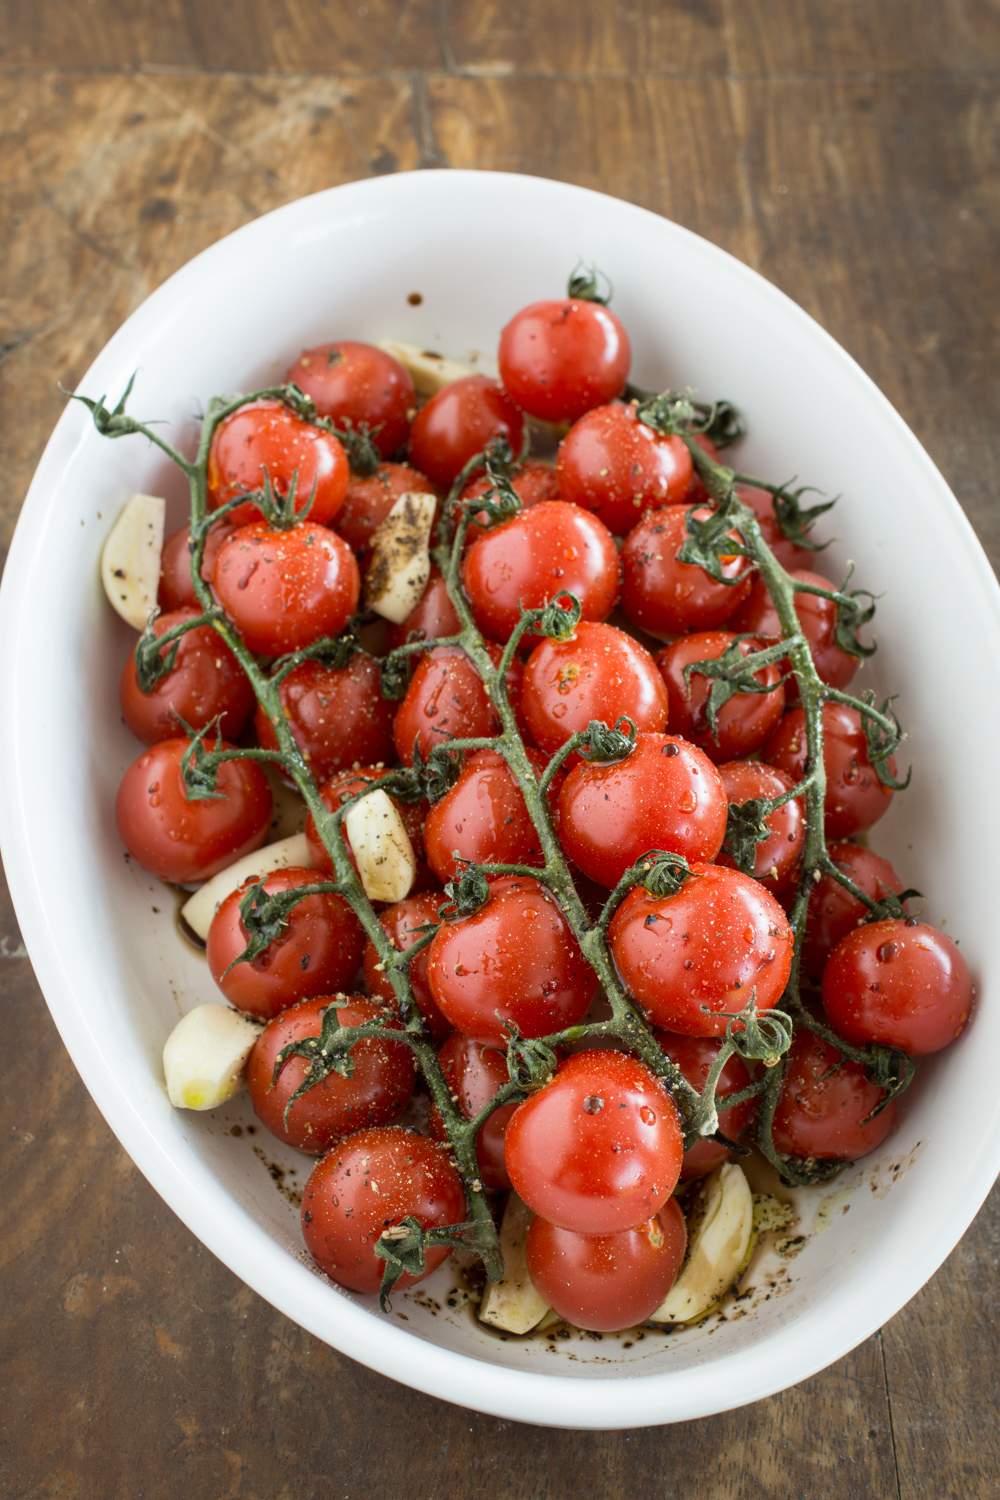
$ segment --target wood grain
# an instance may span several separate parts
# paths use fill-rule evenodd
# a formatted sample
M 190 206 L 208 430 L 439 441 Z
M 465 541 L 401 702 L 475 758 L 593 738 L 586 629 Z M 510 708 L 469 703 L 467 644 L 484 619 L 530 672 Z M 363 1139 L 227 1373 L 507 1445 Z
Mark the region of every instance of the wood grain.
M 814 314 L 883 387 L 944 470 L 995 563 L 1000 562 L 998 391 L 1000 11 L 990 0 L 624 0 L 452 0 L 246 0 L 239 6 L 184 0 L 39 0 L 31 7 L 5 0 L 0 28 L 0 544 L 5 552 L 24 490 L 62 404 L 56 382 L 72 386 L 123 318 L 173 270 L 237 225 L 304 193 L 358 176 L 437 165 L 531 172 L 600 188 L 678 220 L 757 268 Z M 646 1431 L 574 1435 L 507 1424 L 409 1393 L 318 1343 L 248 1291 L 202 1248 L 141 1179 L 87 1097 L 47 1017 L 4 892 L 0 898 L 0 996 L 9 1039 L 0 1084 L 0 1489 L 6 1497 L 287 1500 L 478 1496 L 491 1500 L 669 1497 L 993 1497 L 1000 1487 L 993 1393 L 1000 1343 L 994 1286 L 1000 1241 L 1000 1193 L 995 1192 L 946 1266 L 880 1335 L 814 1379 L 756 1406 L 702 1422 Z

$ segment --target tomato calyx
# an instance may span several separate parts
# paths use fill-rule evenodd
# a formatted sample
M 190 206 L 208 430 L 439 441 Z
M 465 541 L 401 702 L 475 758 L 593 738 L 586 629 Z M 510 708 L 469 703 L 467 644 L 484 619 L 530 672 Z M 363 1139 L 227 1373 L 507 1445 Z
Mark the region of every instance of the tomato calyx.
M 353 1077 L 354 1065 L 351 1050 L 356 1043 L 366 1038 L 406 1040 L 406 1034 L 394 1016 L 387 1014 L 385 1020 L 378 1018 L 353 1026 L 342 1026 L 338 1011 L 351 1004 L 347 996 L 333 1000 L 323 1013 L 319 1035 L 305 1037 L 288 1044 L 277 1053 L 271 1080 L 271 1088 L 275 1086 L 284 1064 L 292 1056 L 299 1056 L 308 1063 L 301 1082 L 289 1098 L 284 1108 L 283 1121 L 287 1125 L 289 1111 L 299 1099 L 333 1072 L 345 1079 Z
M 398 1223 L 385 1228 L 374 1246 L 374 1254 L 386 1264 L 379 1291 L 380 1310 L 385 1314 L 391 1313 L 390 1294 L 403 1275 L 407 1273 L 416 1278 L 422 1276 L 427 1268 L 426 1249 L 435 1246 L 447 1246 L 450 1250 L 462 1246 L 484 1253 L 490 1248 L 479 1224 L 474 1221 L 438 1228 L 424 1228 L 414 1216 L 407 1216 Z
M 454 920 L 472 915 L 486 905 L 490 898 L 490 888 L 488 880 L 481 867 L 471 862 L 459 862 L 466 864 L 458 879 L 445 883 L 444 890 L 449 899 L 447 904 L 440 909 L 445 920 Z
M 293 908 L 310 895 L 345 894 L 340 884 L 331 880 L 274 892 L 267 892 L 265 879 L 259 879 L 247 889 L 240 902 L 240 921 L 248 936 L 247 947 L 227 966 L 226 975 L 240 963 L 251 962 L 273 944 L 280 942 L 288 927 L 288 917 Z
M 602 306 L 608 306 L 612 300 L 614 288 L 610 278 L 593 263 L 588 264 L 580 259 L 568 278 L 566 296 L 570 299 L 592 302 Z M 599 289 L 602 280 L 607 288 L 606 294 L 602 294 Z
M 155 632 L 155 624 L 161 612 L 158 608 L 151 612 L 145 628 L 140 634 L 133 652 L 136 668 L 136 677 L 140 692 L 151 694 L 159 681 L 170 674 L 176 666 L 180 640 L 185 633 L 225 618 L 221 608 L 214 607 L 182 621 L 160 634 Z
M 324 426 L 339 440 L 345 450 L 352 475 L 361 478 L 369 478 L 377 473 L 383 461 L 382 456 L 373 439 L 382 426 L 370 427 L 367 422 L 360 421 L 356 424 L 349 418 L 344 418 L 342 426 L 338 426 L 328 419 L 313 418 L 315 425 Z
M 558 1065 L 559 1057 L 550 1042 L 543 1038 L 523 1038 L 515 1021 L 507 1019 L 502 1023 L 509 1035 L 506 1058 L 508 1074 L 512 1084 L 526 1095 L 540 1088 L 552 1078 Z
M 760 682 L 759 677 L 770 665 L 778 665 L 787 654 L 783 643 L 742 653 L 743 642 L 760 640 L 751 633 L 737 634 L 719 656 L 686 664 L 683 670 L 685 685 L 690 697 L 692 673 L 710 679 L 711 687 L 705 706 L 705 713 L 715 744 L 719 743 L 718 715 L 726 703 L 737 694 L 752 693 L 760 694 L 773 692 L 786 681 L 789 674 L 780 675 L 774 682 Z

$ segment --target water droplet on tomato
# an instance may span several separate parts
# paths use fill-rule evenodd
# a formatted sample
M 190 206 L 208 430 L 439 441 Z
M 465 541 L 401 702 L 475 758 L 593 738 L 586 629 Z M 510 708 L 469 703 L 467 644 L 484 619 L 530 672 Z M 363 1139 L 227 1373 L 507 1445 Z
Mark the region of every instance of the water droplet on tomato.
M 640 1106 L 639 1116 L 644 1124 L 651 1126 L 656 1123 L 656 1115 L 652 1108 L 647 1105 Z
M 687 813 L 693 812 L 697 807 L 697 799 L 694 791 L 689 789 L 681 796 L 678 806 L 681 811 Z
M 892 960 L 896 955 L 898 951 L 898 945 L 893 941 L 887 941 L 879 946 L 876 952 L 877 959 L 881 962 L 886 963 Z

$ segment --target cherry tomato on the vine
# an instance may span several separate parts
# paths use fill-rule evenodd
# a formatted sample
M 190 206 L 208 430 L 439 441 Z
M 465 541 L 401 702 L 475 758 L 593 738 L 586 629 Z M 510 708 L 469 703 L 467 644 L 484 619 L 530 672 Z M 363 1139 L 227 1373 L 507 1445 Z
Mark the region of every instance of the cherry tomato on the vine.
M 728 807 L 724 788 L 715 766 L 701 750 L 682 739 L 662 734 L 640 733 L 629 756 L 611 764 L 580 763 L 570 772 L 559 796 L 560 836 L 567 854 L 581 870 L 603 885 L 614 886 L 627 869 L 648 850 L 660 849 L 682 855 L 689 860 L 713 860 L 725 839 Z
M 678 892 L 668 897 L 654 897 L 641 886 L 633 887 L 617 909 L 608 931 L 613 957 L 626 985 L 656 1025 L 691 1037 L 724 1036 L 730 1017 L 741 1011 L 754 991 L 758 1011 L 773 1007 L 779 1003 L 791 970 L 793 937 L 786 915 L 773 896 L 760 883 L 732 868 L 696 863 Z
M 870 828 L 886 813 L 893 796 L 893 790 L 882 782 L 870 760 L 860 713 L 855 709 L 835 703 L 826 703 L 822 711 L 824 739 L 823 754 L 827 783 L 824 808 L 826 837 L 833 840 L 849 838 Z M 761 752 L 764 760 L 784 771 L 797 783 L 804 777 L 807 757 L 806 713 L 800 708 L 794 708 L 785 714 Z M 895 759 L 890 756 L 887 763 L 889 772 L 895 775 Z
M 802 970 L 809 979 L 819 983 L 827 959 L 836 945 L 866 918 L 867 908 L 832 876 L 823 875 L 813 887 L 810 896 L 806 930 L 801 957 Z M 900 895 L 904 887 L 889 861 L 869 850 L 851 843 L 839 842 L 828 845 L 828 856 L 839 869 L 871 899 L 880 900 L 890 894 Z
M 776 665 L 764 667 L 754 679 L 771 691 L 736 693 L 717 710 L 715 734 L 708 720 L 707 705 L 714 680 L 695 671 L 685 676 L 685 669 L 694 663 L 718 659 L 735 640 L 735 634 L 727 631 L 701 631 L 682 637 L 658 652 L 655 660 L 665 682 L 669 703 L 668 725 L 671 731 L 698 745 L 716 763 L 751 754 L 765 742 L 781 718 L 785 705 L 785 688 L 780 682 L 781 672 Z M 751 641 L 743 641 L 739 649 L 744 658 L 760 649 Z
M 437 1056 L 446 1081 L 460 1113 L 471 1121 L 509 1080 L 505 1055 L 492 1043 L 480 1041 L 456 1032 L 446 1039 Z M 508 1191 L 511 1185 L 504 1158 L 504 1141 L 507 1124 L 518 1104 L 512 1103 L 495 1109 L 477 1133 L 476 1150 L 482 1185 L 488 1191 Z M 428 1116 L 428 1128 L 432 1137 L 443 1141 L 448 1137 L 437 1105 L 432 1102 Z
M 772 1139 L 781 1154 L 802 1159 L 851 1161 L 874 1151 L 886 1138 L 896 1123 L 896 1106 L 893 1100 L 874 1116 L 884 1097 L 884 1091 L 869 1081 L 862 1065 L 846 1058 L 837 1049 L 806 1029 L 795 1032 L 788 1054 L 787 1070 L 773 1119 Z
M 654 637 L 668 637 L 692 631 L 714 630 L 727 623 L 751 588 L 747 559 L 735 554 L 723 562 L 722 573 L 729 583 L 716 582 L 702 566 L 680 562 L 677 557 L 687 537 L 688 505 L 668 505 L 643 517 L 627 537 L 621 555 L 623 574 L 621 604 L 627 617 Z M 704 509 L 695 512 L 695 519 L 704 520 L 711 513 Z
M 296 1054 L 286 1058 L 272 1084 L 278 1056 L 287 1045 L 320 1035 L 323 1017 L 330 1004 L 338 1004 L 338 1023 L 343 1027 L 359 1026 L 386 1017 L 381 1005 L 358 996 L 323 995 L 298 1002 L 270 1022 L 254 1046 L 247 1065 L 247 1084 L 254 1112 L 268 1130 L 281 1141 L 316 1155 L 327 1151 L 339 1138 L 364 1127 L 390 1124 L 401 1113 L 412 1096 L 417 1072 L 412 1052 L 406 1044 L 382 1038 L 361 1039 L 351 1048 L 352 1075 L 347 1079 L 334 1070 L 300 1097 L 284 1115 L 289 1101 L 306 1077 L 308 1062 Z M 398 1019 L 387 1023 L 398 1030 Z
M 757 844 L 753 877 L 777 895 L 791 884 L 803 855 L 805 824 L 805 808 L 803 799 L 795 798 L 774 810 L 765 820 L 771 836 Z M 785 772 L 757 761 L 734 761 L 718 766 L 729 804 L 742 804 L 760 797 L 772 799 L 790 791 L 795 784 Z M 734 867 L 734 862 L 728 853 L 720 853 L 717 857 L 718 864 Z
M 645 511 L 685 502 L 692 474 L 692 461 L 686 445 L 680 437 L 663 437 L 638 420 L 634 406 L 607 405 L 588 412 L 578 420 L 560 446 L 557 464 L 562 498 L 594 512 L 616 536 L 628 535 Z
M 561 497 L 557 472 L 554 467 L 541 461 L 528 459 L 511 478 L 510 484 L 521 500 L 523 509 L 529 509 L 544 501 L 559 501 Z M 460 501 L 464 502 L 478 498 L 486 493 L 491 483 L 484 475 L 470 481 L 461 492 Z M 480 526 L 470 525 L 466 537 L 466 546 L 470 545 L 481 533 Z M 487 520 L 486 513 L 481 511 L 473 517 L 483 523 Z
M 845 1041 L 861 1047 L 871 1042 L 897 1047 L 916 1057 L 941 1050 L 961 1034 L 971 1010 L 974 992 L 969 966 L 954 941 L 941 930 L 911 917 L 876 921 L 856 928 L 841 940 L 828 959 L 822 978 L 823 1006 L 831 1022 Z
M 343 766 L 394 760 L 393 726 L 396 706 L 380 695 L 378 662 L 363 652 L 356 652 L 345 667 L 333 668 L 313 660 L 303 661 L 286 676 L 279 688 L 280 700 L 295 739 L 317 782 L 323 782 Z M 260 743 L 264 748 L 278 748 L 277 735 L 262 705 L 257 710 L 255 722 Z
M 434 999 L 450 1023 L 463 1034 L 505 1045 L 509 1036 L 502 1023 L 513 1020 L 523 1036 L 537 1037 L 577 1024 L 584 1017 L 597 989 L 597 976 L 585 960 L 566 919 L 552 895 L 537 881 L 527 877 L 505 877 L 491 880 L 489 901 L 472 915 L 443 924 L 430 945 L 426 976 Z
M 822 681 L 841 690 L 848 685 L 857 671 L 860 659 L 843 651 L 836 643 L 837 605 L 832 601 L 815 593 L 797 592 L 795 596 L 795 610 L 812 655 L 816 670 Z M 754 581 L 749 594 L 730 622 L 734 630 L 765 636 L 780 636 L 782 632 L 779 619 L 763 578 L 759 575 Z M 832 581 L 814 572 L 799 570 L 790 574 L 795 581 L 835 590 Z M 799 697 L 795 678 L 790 678 L 786 686 L 790 701 Z M 786 660 L 780 670 L 789 671 L 790 663 Z
M 207 880 L 246 854 L 262 846 L 268 831 L 272 807 L 271 794 L 264 772 L 254 760 L 224 761 L 218 768 L 215 797 L 189 800 L 180 765 L 191 742 L 180 737 L 160 741 L 143 752 L 125 772 L 116 797 L 115 817 L 119 835 L 129 852 L 142 868 L 166 881 L 183 884 Z M 209 751 L 233 749 L 224 740 L 207 740 Z
M 515 1110 L 506 1130 L 505 1159 L 514 1189 L 529 1207 L 553 1224 L 585 1234 L 607 1234 L 639 1226 L 659 1211 L 669 1198 L 678 1179 L 682 1160 L 682 1136 L 677 1110 L 665 1088 L 642 1062 L 620 1052 L 592 1049 L 575 1054 L 560 1064 L 554 1077 Z
M 424 830 L 428 864 L 443 883 L 461 872 L 465 862 L 539 865 L 544 863 L 540 840 L 516 779 L 501 754 L 488 749 L 475 752 L 466 760 L 458 780 L 428 812 Z M 545 757 L 531 749 L 527 752 L 538 779 L 545 767 Z M 549 789 L 549 802 L 553 807 L 564 776 L 558 773 Z
M 774 497 L 769 491 L 752 486 L 740 484 L 735 486 L 738 498 L 754 512 L 763 538 L 782 567 L 791 572 L 798 569 L 808 569 L 816 557 L 816 551 L 800 545 L 786 537 L 774 510 Z
M 240 901 L 258 880 L 252 876 L 222 902 L 208 931 L 207 961 L 214 980 L 232 1006 L 269 1021 L 300 999 L 340 992 L 351 986 L 361 963 L 364 938 L 359 922 L 345 899 L 333 892 L 308 895 L 291 908 L 285 930 L 252 960 L 235 962 L 247 947 L 248 934 L 240 917 Z M 317 871 L 290 866 L 268 874 L 263 887 L 268 895 L 316 884 L 323 878 Z
M 415 742 L 424 760 L 436 745 L 446 745 L 452 738 L 478 738 L 498 734 L 501 727 L 499 716 L 473 663 L 458 646 L 441 646 L 421 655 L 407 692 L 397 711 L 394 727 L 394 740 L 399 759 L 406 765 L 413 765 Z M 523 664 L 515 658 L 507 675 L 507 690 L 513 708 L 518 711 L 523 675 Z M 501 661 L 502 647 L 489 641 L 487 648 L 495 667 Z
M 279 400 L 264 400 L 245 405 L 219 424 L 212 441 L 207 468 L 207 502 L 210 512 L 240 494 L 265 488 L 265 470 L 283 497 L 296 476 L 295 511 L 301 511 L 316 488 L 308 519 L 322 525 L 332 522 L 343 502 L 350 477 L 347 455 L 337 437 L 297 416 Z M 232 524 L 245 525 L 261 520 L 261 511 L 250 501 L 228 515 Z
M 400 952 L 405 952 L 424 935 L 420 930 L 428 923 L 439 924 L 439 910 L 448 902 L 444 891 L 435 889 L 411 896 L 378 912 L 379 920 L 392 946 Z M 414 1000 L 428 1026 L 433 1041 L 442 1042 L 453 1029 L 433 999 L 427 977 L 428 950 L 426 946 L 409 965 L 408 973 Z M 397 1002 L 391 983 L 380 961 L 374 943 L 368 938 L 363 958 L 365 982 L 371 994 L 395 1009 Z
M 351 547 L 362 571 L 366 570 L 370 554 L 372 537 L 402 494 L 409 493 L 434 493 L 430 481 L 406 463 L 385 463 L 371 476 L 352 475 L 344 501 L 337 514 L 334 529 Z
M 442 489 L 448 489 L 468 462 L 483 450 L 491 436 L 504 436 L 515 456 L 521 451 L 524 419 L 499 382 L 482 375 L 472 375 L 447 384 L 433 396 L 417 415 L 410 434 L 410 456 L 412 463 Z
M 227 538 L 216 555 L 212 583 L 218 600 L 241 632 L 249 650 L 270 657 L 297 650 L 320 638 L 340 634 L 356 608 L 360 591 L 360 577 L 357 564 L 346 542 L 334 532 L 309 522 L 284 530 L 273 529 L 263 522 L 241 527 Z
M 653 1035 L 661 1048 L 678 1067 L 687 1081 L 700 1092 L 704 1089 L 711 1069 L 723 1044 L 720 1039 L 684 1036 L 658 1029 Z M 735 1052 L 724 1065 L 715 1091 L 720 1130 L 732 1140 L 738 1140 L 756 1113 L 756 1100 L 752 1099 L 726 1109 L 723 1101 L 730 1095 L 738 1093 L 751 1084 L 750 1074 L 743 1060 Z M 685 1181 L 705 1175 L 732 1157 L 732 1153 L 728 1147 L 710 1137 L 702 1137 L 684 1153 L 680 1180 Z
M 570 422 L 622 394 L 631 361 L 630 341 L 621 322 L 605 305 L 587 300 L 570 298 L 541 301 L 521 309 L 501 331 L 498 355 L 499 372 L 505 388 L 518 406 L 537 418 L 554 423 Z
M 463 1184 L 444 1147 L 424 1136 L 398 1126 L 382 1126 L 361 1130 L 330 1151 L 315 1167 L 306 1185 L 301 1210 L 304 1242 L 319 1267 L 336 1283 L 358 1292 L 372 1294 L 379 1289 L 386 1264 L 375 1255 L 375 1245 L 385 1229 L 412 1216 L 426 1229 L 464 1222 L 467 1214 Z M 448 1245 L 426 1249 L 426 1270 L 417 1277 L 405 1272 L 396 1286 L 402 1291 L 435 1270 L 450 1254 Z
M 332 419 L 336 426 L 366 423 L 382 456 L 390 456 L 406 441 L 415 404 L 415 392 L 411 376 L 402 364 L 382 349 L 365 342 L 342 340 L 305 350 L 288 372 L 285 380 L 295 383 L 314 403 L 319 416 Z
M 432 641 L 441 637 L 456 635 L 460 632 L 461 622 L 448 593 L 446 581 L 436 564 L 432 564 L 428 581 L 421 598 L 411 612 L 401 624 L 388 623 L 386 631 L 386 648 L 388 652 L 406 643 L 412 633 L 417 639 Z
M 160 609 L 166 613 L 186 607 L 200 608 L 191 575 L 190 527 L 185 525 L 165 539 L 161 555 L 161 569 L 157 600 Z M 210 585 L 216 555 L 223 542 L 238 528 L 224 521 L 214 524 L 209 530 L 203 551 L 201 575 L 206 584 Z
M 210 626 L 200 626 L 179 636 L 174 668 L 158 680 L 149 694 L 139 688 L 134 652 L 129 651 L 120 680 L 119 699 L 123 718 L 131 731 L 148 745 L 184 733 L 181 721 L 192 729 L 204 729 L 221 715 L 219 729 L 226 738 L 235 738 L 252 712 L 256 701 L 251 683 L 218 632 Z M 159 615 L 153 623 L 154 634 L 159 635 L 201 612 L 190 607 Z M 172 648 L 168 644 L 161 653 L 164 657 Z

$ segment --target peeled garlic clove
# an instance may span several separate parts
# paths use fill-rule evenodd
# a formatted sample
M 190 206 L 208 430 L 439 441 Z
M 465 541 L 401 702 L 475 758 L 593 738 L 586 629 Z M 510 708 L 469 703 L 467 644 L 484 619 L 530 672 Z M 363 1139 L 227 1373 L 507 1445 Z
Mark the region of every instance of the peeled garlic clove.
M 101 576 L 107 597 L 119 615 L 137 630 L 144 630 L 151 611 L 156 607 L 164 533 L 165 501 L 161 498 L 137 493 L 125 506 L 105 542 L 101 560 Z
M 263 1028 L 231 1008 L 217 1005 L 203 1005 L 189 1012 L 177 1025 L 165 1044 L 163 1058 L 168 1097 L 173 1107 L 199 1110 L 213 1109 L 232 1097 L 243 1085 L 249 1055 Z
M 206 942 L 211 923 L 222 902 L 246 879 L 252 876 L 262 877 L 287 866 L 306 867 L 311 866 L 311 855 L 305 833 L 299 833 L 259 849 L 241 858 L 206 882 L 189 899 L 182 908 L 181 915 L 185 923 Z
M 444 386 L 475 373 L 471 367 L 431 351 L 424 350 L 418 345 L 401 341 L 381 340 L 377 346 L 389 354 L 407 369 L 413 381 L 415 390 L 420 396 L 431 396 Z
M 535 1289 L 528 1273 L 526 1253 L 527 1234 L 534 1214 L 513 1191 L 508 1198 L 500 1230 L 499 1241 L 505 1267 L 504 1276 L 499 1282 L 488 1282 L 478 1312 L 479 1320 L 513 1334 L 525 1334 L 540 1323 L 549 1311 L 548 1305 Z
M 416 873 L 416 860 L 411 842 L 397 807 L 382 789 L 376 789 L 365 796 L 348 811 L 344 818 L 344 827 L 354 853 L 361 882 L 369 899 L 394 903 L 404 899 L 411 889 Z
M 409 492 L 400 496 L 373 535 L 371 560 L 365 579 L 365 604 L 388 621 L 399 624 L 408 617 L 422 597 L 430 575 L 429 543 L 436 505 L 435 496 L 426 493 Z
M 753 1227 L 753 1198 L 745 1176 L 736 1163 L 725 1163 L 706 1178 L 689 1224 L 688 1254 L 679 1276 L 662 1304 L 650 1317 L 653 1322 L 693 1322 L 705 1314 L 733 1285 L 744 1265 Z

